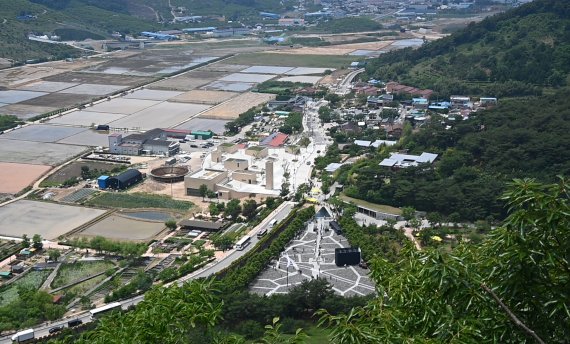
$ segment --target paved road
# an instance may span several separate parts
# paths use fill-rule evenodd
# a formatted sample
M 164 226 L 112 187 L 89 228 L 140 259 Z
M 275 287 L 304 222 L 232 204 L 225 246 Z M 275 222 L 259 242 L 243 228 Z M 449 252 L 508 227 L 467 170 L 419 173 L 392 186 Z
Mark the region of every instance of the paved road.
M 290 202 L 284 202 L 272 213 L 250 232 L 252 239 L 251 244 L 242 251 L 236 251 L 232 252 L 223 259 L 210 264 L 193 274 L 185 276 L 174 282 L 167 284 L 178 283 L 179 285 L 188 280 L 211 276 L 229 266 L 234 261 L 245 254 L 254 247 L 258 240 L 255 234 L 261 229 L 266 227 L 269 222 L 276 218 L 278 222 L 286 218 L 290 213 L 296 203 Z M 66 325 L 69 320 L 78 319 L 86 323 L 92 321 L 88 311 L 83 311 L 57 321 L 44 323 L 34 328 L 36 338 L 40 338 L 49 335 L 49 329 L 58 326 Z M 139 303 L 144 299 L 144 295 L 140 295 L 135 297 L 121 301 L 122 309 L 125 310 L 131 306 Z M 8 343 L 12 343 L 11 336 L 5 336 L 0 338 L 0 344 Z
M 251 237 L 251 244 L 241 251 L 235 250 L 228 255 L 223 259 L 207 269 L 196 274 L 190 275 L 185 279 L 193 279 L 211 276 L 211 275 L 220 271 L 228 267 L 235 260 L 243 256 L 255 246 L 259 240 L 256 235 L 257 232 L 262 229 L 267 227 L 267 225 L 271 220 L 275 219 L 279 222 L 286 218 L 290 213 L 294 206 L 294 202 L 284 202 L 282 205 L 273 216 L 268 217 L 252 230 L 249 234 Z M 184 282 L 182 280 L 178 283 Z
M 350 87 L 353 80 L 357 75 L 365 71 L 365 69 L 363 68 L 354 71 L 348 74 L 338 85 L 337 89 L 335 93 L 339 95 L 345 95 L 351 92 Z
M 302 153 L 297 162 L 293 163 L 291 167 L 291 188 L 293 194 L 299 186 L 304 183 L 308 183 L 310 178 L 315 158 L 324 155 L 329 141 L 325 130 L 318 117 L 318 109 L 326 104 L 326 101 L 320 101 L 318 102 L 309 102 L 305 108 L 304 112 L 303 121 L 304 132 L 308 133 L 311 142 L 307 148 L 303 149 Z

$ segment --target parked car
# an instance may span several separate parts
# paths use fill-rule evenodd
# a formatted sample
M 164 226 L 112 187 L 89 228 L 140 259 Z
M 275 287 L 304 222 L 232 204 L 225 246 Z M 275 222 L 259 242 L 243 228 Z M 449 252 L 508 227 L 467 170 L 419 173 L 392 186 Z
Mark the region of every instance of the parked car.
M 197 148 L 199 147 L 195 144 L 190 145 L 191 148 Z
M 63 330 L 64 328 L 64 326 L 62 325 L 58 326 L 56 326 L 49 329 L 49 334 L 51 334 L 59 332 Z

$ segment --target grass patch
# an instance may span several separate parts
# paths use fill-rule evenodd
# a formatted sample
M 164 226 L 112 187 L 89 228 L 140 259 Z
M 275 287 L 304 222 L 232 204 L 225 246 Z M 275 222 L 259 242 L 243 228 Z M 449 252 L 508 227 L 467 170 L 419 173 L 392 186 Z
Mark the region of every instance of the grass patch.
M 224 61 L 224 62 L 228 64 L 255 65 L 263 65 L 295 67 L 338 68 L 348 67 L 351 62 L 363 60 L 364 57 L 339 55 L 312 55 L 269 53 L 248 53 L 246 54 L 241 54 Z
M 59 269 L 56 277 L 52 283 L 51 288 L 57 288 L 69 284 L 73 282 L 105 271 L 115 266 L 113 263 L 105 261 L 95 261 L 93 262 L 79 262 L 71 264 L 63 264 Z
M 4 287 L 0 294 L 0 306 L 4 306 L 15 301 L 19 299 L 18 291 L 18 287 L 21 286 L 29 287 L 35 289 L 39 289 L 48 276 L 51 272 L 51 270 L 44 270 L 40 271 L 30 271 L 21 278 L 15 282 L 9 285 Z
M 94 197 L 86 203 L 89 205 L 110 208 L 154 208 L 173 209 L 187 211 L 195 205 L 191 202 L 174 200 L 168 196 L 148 194 L 146 193 L 112 193 L 104 192 Z
M 339 198 L 347 202 L 351 202 L 359 206 L 365 207 L 377 211 L 392 214 L 398 215 L 402 215 L 402 210 L 398 208 L 386 205 L 375 204 L 373 203 L 358 199 L 347 196 L 344 194 L 340 194 Z
M 66 293 L 71 293 L 76 295 L 80 295 L 83 294 L 100 283 L 106 278 L 108 277 L 108 276 L 104 274 L 99 276 L 98 276 L 81 283 L 74 286 L 65 290 Z

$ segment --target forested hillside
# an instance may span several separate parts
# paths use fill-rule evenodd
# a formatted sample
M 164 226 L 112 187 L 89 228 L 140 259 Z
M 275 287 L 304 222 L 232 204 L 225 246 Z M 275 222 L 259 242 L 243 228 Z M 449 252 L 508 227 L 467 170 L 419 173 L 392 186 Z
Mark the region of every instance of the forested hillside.
M 459 122 L 450 129 L 446 129 L 439 120 L 432 120 L 430 125 L 403 138 L 399 147 L 412 153 L 433 152 L 439 154 L 440 158 L 434 165 L 408 168 L 397 171 L 382 169 L 377 165 L 388 153 L 376 153 L 373 158 L 360 161 L 352 166 L 343 167 L 335 177 L 345 188 L 345 193 L 349 196 L 377 203 L 401 207 L 410 206 L 422 211 L 435 212 L 473 221 L 490 217 L 497 219 L 505 215 L 506 210 L 499 198 L 507 183 L 514 178 L 531 177 L 548 182 L 555 180 L 557 175 L 570 176 L 570 113 L 570 98 L 566 96 L 569 90 L 565 88 L 554 95 L 506 101 L 496 108 L 479 113 L 468 120 Z
M 446 38 L 431 42 L 416 50 L 406 49 L 386 54 L 368 65 L 366 69 L 369 76 L 384 80 L 397 80 L 403 83 L 435 90 L 441 96 L 465 93 L 476 95 L 493 95 L 497 97 L 540 94 L 543 86 L 557 87 L 570 83 L 568 76 L 570 71 L 570 2 L 562 0 L 537 0 L 513 10 L 487 18 L 479 23 L 474 23 Z

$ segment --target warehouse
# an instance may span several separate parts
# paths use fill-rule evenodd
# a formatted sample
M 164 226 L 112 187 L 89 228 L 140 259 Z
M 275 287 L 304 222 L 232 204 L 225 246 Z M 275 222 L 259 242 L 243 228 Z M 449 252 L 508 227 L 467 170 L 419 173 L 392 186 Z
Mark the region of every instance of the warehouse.
M 216 222 L 197 220 L 182 220 L 179 224 L 179 226 L 183 229 L 193 230 L 206 231 L 217 231 L 224 227 L 224 223 L 220 222 Z
M 133 134 L 123 137 L 122 134 L 114 133 L 108 136 L 110 153 L 126 155 L 140 155 L 144 154 L 149 155 L 158 155 L 171 156 L 175 155 L 179 152 L 180 146 L 178 142 L 167 139 L 168 135 L 168 132 L 161 129 L 155 129 L 139 134 Z
M 143 176 L 141 172 L 135 169 L 130 169 L 117 176 L 112 177 L 108 178 L 107 186 L 111 188 L 117 190 L 123 190 L 143 180 Z

